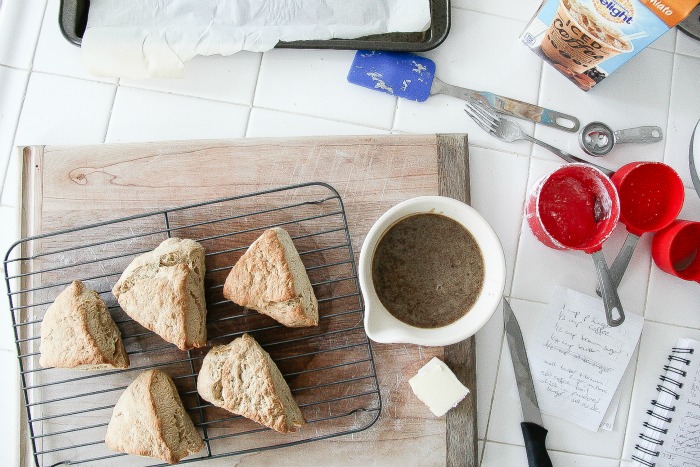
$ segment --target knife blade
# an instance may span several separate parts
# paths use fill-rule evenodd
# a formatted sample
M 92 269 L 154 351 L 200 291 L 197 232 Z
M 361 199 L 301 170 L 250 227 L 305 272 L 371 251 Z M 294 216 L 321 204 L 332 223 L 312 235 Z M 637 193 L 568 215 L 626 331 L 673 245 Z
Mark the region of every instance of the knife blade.
M 700 126 L 700 119 L 695 127 L 690 141 L 689 158 L 690 172 L 693 185 L 699 197 L 700 195 L 700 177 L 695 163 L 694 146 L 694 140 Z
M 544 428 L 541 414 L 538 404 L 527 355 L 521 330 L 514 313 L 507 299 L 503 297 L 504 326 L 513 365 L 524 420 L 521 425 L 528 461 L 529 467 L 553 467 L 545 445 L 545 441 L 548 431 Z

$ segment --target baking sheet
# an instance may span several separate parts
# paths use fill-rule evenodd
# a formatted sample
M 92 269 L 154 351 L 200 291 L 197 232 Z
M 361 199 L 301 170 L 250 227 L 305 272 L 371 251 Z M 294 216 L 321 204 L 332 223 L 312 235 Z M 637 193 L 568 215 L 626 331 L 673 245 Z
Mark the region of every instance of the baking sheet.
M 430 27 L 426 31 L 418 33 L 397 33 L 383 34 L 354 39 L 337 39 L 317 41 L 280 42 L 276 48 L 342 49 L 353 50 L 361 49 L 417 52 L 431 50 L 443 42 L 447 36 L 450 26 L 450 0 L 430 0 L 431 20 Z M 61 0 L 61 7 L 59 13 L 59 24 L 64 37 L 76 46 L 80 46 L 87 22 L 89 7 L 89 0 Z
M 700 3 L 691 13 L 685 20 L 678 24 L 678 28 L 685 33 L 691 37 L 700 40 Z

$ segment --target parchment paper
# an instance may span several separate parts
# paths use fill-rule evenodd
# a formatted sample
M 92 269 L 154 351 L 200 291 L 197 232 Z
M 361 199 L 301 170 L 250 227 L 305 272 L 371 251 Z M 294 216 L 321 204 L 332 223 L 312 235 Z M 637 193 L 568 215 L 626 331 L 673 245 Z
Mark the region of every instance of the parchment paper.
M 197 55 L 230 55 L 243 50 L 261 52 L 273 48 L 279 41 L 343 39 L 350 39 L 372 34 L 392 32 L 414 32 L 426 30 L 430 22 L 429 0 L 124 0 L 91 0 L 87 28 L 82 40 L 82 52 L 85 65 L 90 72 L 99 76 L 138 78 L 155 77 L 182 77 L 185 69 L 184 63 Z

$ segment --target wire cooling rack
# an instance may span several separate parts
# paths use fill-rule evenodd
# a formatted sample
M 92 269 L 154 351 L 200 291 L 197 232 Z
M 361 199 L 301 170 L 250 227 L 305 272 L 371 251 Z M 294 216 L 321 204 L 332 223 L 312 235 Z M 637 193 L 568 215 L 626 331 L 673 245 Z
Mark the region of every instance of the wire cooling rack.
M 26 238 L 12 245 L 5 258 L 4 268 L 16 342 L 31 445 L 36 466 L 91 464 L 124 466 L 126 454 L 111 452 L 103 442 L 114 404 L 125 388 L 144 370 L 157 367 L 172 376 L 186 409 L 206 442 L 204 450 L 180 462 L 210 459 L 292 445 L 360 431 L 372 425 L 380 415 L 381 401 L 371 348 L 363 327 L 363 309 L 352 248 L 342 200 L 330 185 L 310 183 L 206 202 Z M 171 236 L 197 240 L 205 247 L 208 347 L 183 352 L 133 321 L 119 307 L 110 290 L 130 261 Z M 284 375 L 308 423 L 295 434 L 281 434 L 205 402 L 196 392 L 196 380 L 203 357 L 213 345 L 226 344 L 247 331 L 268 351 Z M 264 229 L 280 225 L 290 233 L 305 265 L 319 303 L 320 325 L 309 328 L 286 328 L 266 316 L 244 309 L 222 297 L 223 282 L 232 266 Z M 131 363 L 127 370 L 91 372 L 40 367 L 39 362 L 40 325 L 45 312 L 57 295 L 76 278 L 103 297 L 122 335 Z M 152 465 L 155 460 L 129 455 L 128 465 Z

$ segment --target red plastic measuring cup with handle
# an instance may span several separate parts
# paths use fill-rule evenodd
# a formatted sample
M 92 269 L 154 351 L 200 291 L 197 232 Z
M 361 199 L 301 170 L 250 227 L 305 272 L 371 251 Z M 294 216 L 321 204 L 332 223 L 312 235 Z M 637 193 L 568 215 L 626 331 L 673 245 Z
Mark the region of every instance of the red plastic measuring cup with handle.
M 700 283 L 700 222 L 678 219 L 665 228 L 656 233 L 652 241 L 652 256 L 657 266 L 665 272 L 683 279 Z
M 551 248 L 563 250 L 580 250 L 592 255 L 595 263 L 598 282 L 601 289 L 607 319 L 609 326 L 619 326 L 624 320 L 624 311 L 601 250 L 604 242 L 610 235 L 619 219 L 620 211 L 617 190 L 609 178 L 601 171 L 588 165 L 575 163 L 565 165 L 539 180 L 529 197 L 526 207 L 526 218 L 533 233 L 542 243 Z
M 666 227 L 676 219 L 683 205 L 685 192 L 682 180 L 673 168 L 661 162 L 635 162 L 624 165 L 611 177 L 618 191 L 620 202 L 620 220 L 626 227 L 628 235 L 621 250 L 610 267 L 610 272 L 614 285 L 618 287 L 638 242 L 642 234 L 649 232 L 656 232 Z

